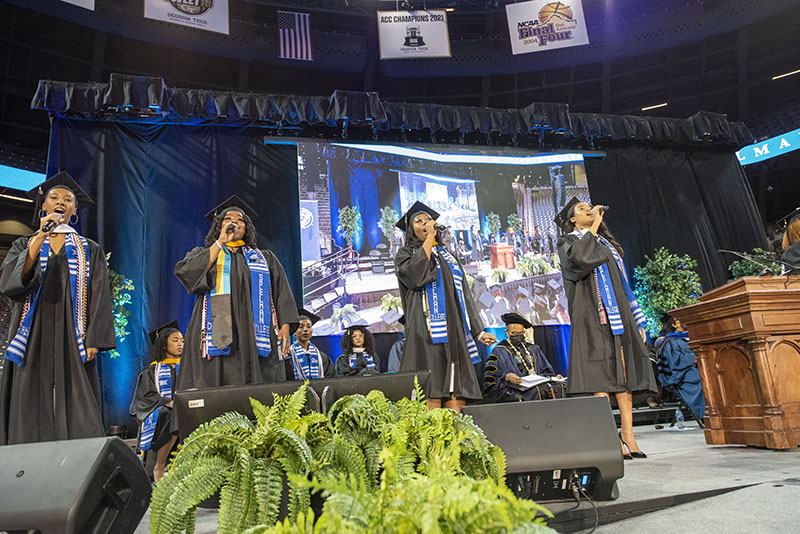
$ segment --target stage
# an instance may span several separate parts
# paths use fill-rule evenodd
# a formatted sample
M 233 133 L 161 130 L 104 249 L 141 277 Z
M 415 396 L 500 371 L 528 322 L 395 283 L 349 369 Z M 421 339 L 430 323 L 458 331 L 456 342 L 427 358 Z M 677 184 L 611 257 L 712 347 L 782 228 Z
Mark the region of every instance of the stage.
M 648 455 L 648 459 L 625 461 L 625 477 L 619 481 L 620 499 L 597 504 L 601 525 L 596 532 L 622 534 L 648 532 L 701 532 L 708 534 L 736 532 L 773 533 L 796 531 L 800 516 L 800 449 L 781 451 L 732 446 L 706 446 L 702 431 L 692 422 L 688 422 L 686 431 L 656 430 L 654 425 L 635 427 L 639 445 Z M 588 532 L 594 524 L 595 516 L 590 505 L 585 502 L 575 511 L 573 502 L 545 504 L 557 517 L 549 522 L 558 532 Z M 212 534 L 216 532 L 217 511 L 198 509 L 196 534 Z M 148 533 L 149 515 L 145 515 L 135 534 Z

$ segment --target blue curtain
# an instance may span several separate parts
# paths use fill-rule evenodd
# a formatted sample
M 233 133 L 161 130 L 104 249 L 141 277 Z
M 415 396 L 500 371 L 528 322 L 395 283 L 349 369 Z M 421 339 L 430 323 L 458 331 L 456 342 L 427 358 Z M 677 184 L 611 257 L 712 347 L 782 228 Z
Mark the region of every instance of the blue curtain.
M 296 296 L 302 299 L 301 262 L 299 240 L 299 195 L 296 172 L 296 146 L 264 145 L 262 132 L 257 128 L 214 126 L 191 126 L 93 122 L 55 118 L 52 123 L 48 175 L 65 169 L 95 198 L 97 206 L 80 210 L 80 231 L 99 242 L 111 255 L 110 267 L 133 281 L 132 302 L 126 306 L 130 312 L 127 337 L 118 347 L 121 357 L 114 359 L 103 356 L 100 367 L 104 401 L 104 419 L 107 424 L 134 424 L 127 413 L 138 371 L 149 362 L 150 345 L 146 338 L 146 331 L 176 318 L 184 331 L 188 323 L 195 297 L 188 294 L 173 274 L 173 267 L 191 248 L 202 245 L 210 225 L 203 215 L 231 194 L 238 194 L 260 214 L 255 223 L 261 247 L 273 250 L 281 260 Z

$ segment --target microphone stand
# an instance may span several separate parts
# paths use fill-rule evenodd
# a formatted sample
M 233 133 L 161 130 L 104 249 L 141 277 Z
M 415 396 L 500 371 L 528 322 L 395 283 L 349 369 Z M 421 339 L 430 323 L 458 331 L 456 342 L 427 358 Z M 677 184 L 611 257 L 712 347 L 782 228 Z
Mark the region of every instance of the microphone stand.
M 762 268 L 764 270 L 757 276 L 761 276 L 767 274 L 775 275 L 771 268 L 755 260 L 747 254 L 742 253 L 735 251 L 723 249 L 716 249 L 720 253 L 727 253 L 732 254 L 741 258 Z M 790 269 L 789 274 L 793 271 L 798 269 L 798 267 L 794 265 L 782 261 L 778 259 L 774 259 L 773 261 L 782 265 L 789 267 Z

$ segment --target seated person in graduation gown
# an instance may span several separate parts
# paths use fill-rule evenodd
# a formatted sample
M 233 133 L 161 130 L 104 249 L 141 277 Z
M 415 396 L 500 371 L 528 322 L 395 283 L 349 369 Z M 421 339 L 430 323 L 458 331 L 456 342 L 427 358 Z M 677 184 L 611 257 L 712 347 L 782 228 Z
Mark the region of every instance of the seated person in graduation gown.
M 704 416 L 706 405 L 700 374 L 695 362 L 697 357 L 688 345 L 688 334 L 682 326 L 679 320 L 669 315 L 665 315 L 663 321 L 662 336 L 657 339 L 655 344 L 658 363 L 658 371 L 657 378 L 663 387 L 674 387 L 680 396 L 689 408 L 697 420 L 702 422 Z
M 320 320 L 320 317 L 300 307 L 298 311 L 299 319 L 299 326 L 295 334 L 296 340 L 291 346 L 290 352 L 294 380 L 299 380 L 329 378 L 336 376 L 336 369 L 331 359 L 310 342 L 313 335 L 313 325 Z
M 785 263 L 782 266 L 782 274 L 800 274 L 800 211 L 790 218 L 785 231 L 782 243 L 783 252 L 781 256 L 781 261 Z
M 246 384 L 282 382 L 287 379 L 284 359 L 289 355 L 291 332 L 297 329 L 297 309 L 284 269 L 272 251 L 259 249 L 253 219 L 258 215 L 235 194 L 205 216 L 213 222 L 205 241 L 205 246 L 192 249 L 175 267 L 175 274 L 189 293 L 197 296 L 188 328 L 177 389 L 184 389 Z
M 349 376 L 367 376 L 379 374 L 380 361 L 375 350 L 374 338 L 365 325 L 353 325 L 348 328 L 342 337 L 341 346 L 343 351 L 336 361 L 336 375 L 342 377 Z
M 60 172 L 28 194 L 36 200 L 36 233 L 14 240 L 0 267 L 0 294 L 11 298 L 12 306 L 7 350 L 2 355 L 6 360 L 0 383 L 0 445 L 96 437 L 105 436 L 101 415 L 101 398 L 96 356 L 100 352 L 114 348 L 116 343 L 106 259 L 102 246 L 78 233 L 70 226 L 78 223 L 78 208 L 90 206 L 94 202 L 66 172 Z
M 387 364 L 387 372 L 394 373 L 399 371 L 402 363 L 403 348 L 405 343 L 406 338 L 404 329 L 403 337 L 395 342 L 390 349 Z M 405 327 L 405 317 L 402 316 L 396 321 Z
M 145 452 L 145 468 L 152 475 L 154 483 L 164 476 L 167 460 L 177 441 L 177 421 L 172 417 L 173 397 L 184 342 L 184 338 L 179 329 L 177 321 L 173 321 L 149 333 L 152 344 L 153 362 L 139 373 L 133 399 L 129 409 L 131 414 L 141 423 L 138 444 L 139 449 Z
M 523 391 L 516 388 L 521 382 L 521 377 L 534 374 L 546 377 L 562 378 L 560 374 L 556 374 L 542 351 L 537 345 L 528 342 L 525 338 L 525 331 L 533 325 L 518 313 L 508 313 L 501 316 L 505 324 L 508 338 L 494 347 L 487 361 L 484 377 L 484 394 L 499 402 L 514 401 L 524 401 L 560 398 L 565 396 L 565 383 L 542 384 Z

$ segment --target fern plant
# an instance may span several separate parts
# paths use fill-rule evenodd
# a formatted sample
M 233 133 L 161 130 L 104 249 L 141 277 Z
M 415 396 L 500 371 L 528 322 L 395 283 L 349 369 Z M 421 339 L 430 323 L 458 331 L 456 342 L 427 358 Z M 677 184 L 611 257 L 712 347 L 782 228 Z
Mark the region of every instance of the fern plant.
M 526 277 L 549 274 L 556 271 L 542 254 L 526 253 L 517 260 L 517 270 L 520 276 Z
M 316 413 L 301 415 L 306 401 L 306 387 L 305 383 L 292 395 L 282 398 L 275 395 L 274 406 L 268 407 L 253 398 L 250 402 L 257 420 L 255 424 L 239 413 L 228 413 L 200 426 L 186 439 L 176 455 L 168 474 L 156 484 L 151 501 L 150 534 L 193 533 L 196 506 L 220 490 L 218 532 L 236 534 L 249 527 L 276 521 L 283 492 L 283 478 L 292 475 L 307 477 L 314 461 L 308 441 L 325 440 L 325 417 Z M 309 489 L 289 483 L 289 517 L 295 517 L 310 506 Z
M 509 270 L 503 267 L 497 267 L 492 270 L 491 276 L 491 280 L 498 283 L 503 283 L 508 280 L 510 275 Z

